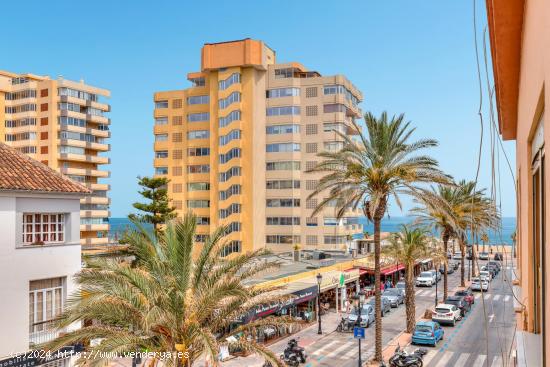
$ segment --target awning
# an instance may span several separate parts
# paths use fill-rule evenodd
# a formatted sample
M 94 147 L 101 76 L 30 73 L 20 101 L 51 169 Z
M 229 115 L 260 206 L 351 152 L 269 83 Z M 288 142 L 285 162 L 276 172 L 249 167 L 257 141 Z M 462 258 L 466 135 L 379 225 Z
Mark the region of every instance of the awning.
M 353 269 L 348 269 L 344 271 L 347 272 L 351 272 L 357 270 L 355 269 L 359 269 L 359 276 L 363 275 L 368 273 L 367 270 L 366 270 L 362 268 L 351 268 Z
M 266 304 L 250 311 L 246 320 L 248 322 L 277 312 L 284 308 L 310 300 L 316 297 L 318 293 L 318 285 L 312 285 L 309 283 L 294 283 L 286 290 L 280 294 L 281 296 L 290 295 L 295 296 L 285 301 L 272 304 Z
M 381 274 L 383 275 L 387 275 L 392 274 L 405 268 L 404 265 L 400 264 L 397 266 L 393 266 L 382 269 L 381 270 Z

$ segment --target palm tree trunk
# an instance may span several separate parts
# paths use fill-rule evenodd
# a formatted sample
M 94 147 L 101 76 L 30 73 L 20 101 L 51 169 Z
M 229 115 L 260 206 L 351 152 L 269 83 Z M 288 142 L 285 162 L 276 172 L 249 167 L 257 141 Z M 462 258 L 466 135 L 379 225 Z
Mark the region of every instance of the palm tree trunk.
M 406 280 L 405 278 L 406 286 L 405 302 L 406 304 L 406 332 L 411 334 L 414 330 L 416 322 L 415 305 L 414 273 L 413 275 L 414 265 L 408 263 L 406 271 Z
M 444 270 L 443 279 L 444 281 L 443 286 L 444 284 L 443 300 L 446 300 L 448 296 L 448 273 L 447 275 L 448 267 L 446 260 L 444 263 Z M 447 256 L 448 249 L 448 245 L 449 235 L 446 231 L 443 234 L 443 242 L 444 246 L 445 256 Z
M 374 226 L 374 235 L 375 257 L 375 267 L 374 271 L 375 275 L 375 359 L 377 361 L 382 361 L 382 334 L 381 301 L 380 278 L 381 271 L 380 266 L 381 251 L 380 242 L 380 225 L 381 219 L 377 215 L 373 218 Z
M 460 245 L 461 255 L 461 286 L 464 287 L 465 287 L 465 247 L 463 241 L 461 240 L 459 244 Z

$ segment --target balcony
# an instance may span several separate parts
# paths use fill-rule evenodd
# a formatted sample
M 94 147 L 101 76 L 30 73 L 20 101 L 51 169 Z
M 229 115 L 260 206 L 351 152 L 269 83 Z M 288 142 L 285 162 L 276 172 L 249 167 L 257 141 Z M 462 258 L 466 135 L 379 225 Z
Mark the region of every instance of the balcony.
M 60 170 L 62 174 L 73 175 L 90 176 L 95 177 L 99 177 L 103 178 L 110 177 L 110 171 L 102 171 L 93 169 L 75 168 L 64 168 L 63 166 Z
M 100 224 L 81 224 L 80 226 L 80 230 L 81 232 L 90 231 L 108 231 L 109 229 L 109 224 L 107 223 L 104 223 Z
M 101 245 L 106 245 L 109 243 L 109 239 L 106 237 L 96 237 L 92 238 L 82 238 L 80 239 L 80 243 L 82 246 Z
M 81 140 L 71 139 L 58 139 L 58 145 L 68 145 L 78 147 L 95 150 L 102 151 L 109 151 L 110 149 L 110 144 L 99 143 L 89 142 Z
M 85 155 L 70 153 L 58 153 L 58 160 L 71 161 L 86 162 L 98 164 L 110 164 L 110 158 L 106 157 L 89 155 Z
M 102 130 L 86 127 L 77 126 L 66 124 L 60 124 L 60 129 L 64 131 L 68 131 L 82 133 L 90 134 L 101 138 L 109 138 L 111 134 L 110 135 L 110 131 L 106 130 Z
M 80 217 L 83 218 L 106 218 L 110 217 L 110 211 L 108 210 L 81 210 L 80 213 Z
M 87 197 L 80 199 L 80 204 L 110 204 L 110 198 L 106 197 L 95 196 L 91 196 Z
M 99 190 L 106 191 L 110 190 L 110 186 L 109 184 L 91 183 L 87 183 L 84 185 L 88 188 L 92 190 Z
M 29 332 L 29 348 L 33 349 L 37 346 L 51 341 L 57 338 L 68 330 L 64 329 L 58 329 L 54 327 L 56 320 L 50 320 L 48 321 L 44 321 L 32 324 L 31 328 L 35 331 Z

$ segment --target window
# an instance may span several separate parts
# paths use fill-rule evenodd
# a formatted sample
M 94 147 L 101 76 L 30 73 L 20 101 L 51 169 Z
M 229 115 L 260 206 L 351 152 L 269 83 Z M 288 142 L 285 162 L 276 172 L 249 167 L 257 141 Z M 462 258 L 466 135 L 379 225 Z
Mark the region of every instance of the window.
M 324 223 L 322 223 L 326 226 L 336 226 L 340 223 L 339 222 L 337 218 L 328 217 L 325 217 L 324 219 Z
M 232 85 L 236 83 L 240 83 L 240 77 L 241 77 L 239 73 L 232 73 L 234 74 L 230 75 L 227 79 L 219 81 L 219 88 L 220 90 L 224 90 L 228 88 Z
M 266 126 L 266 134 L 270 135 L 281 134 L 291 134 L 300 133 L 300 126 L 297 124 L 284 124 L 280 125 L 276 125 Z
M 191 96 L 187 98 L 187 103 L 188 105 L 203 104 L 209 104 L 209 95 L 203 95 L 199 96 Z
M 210 148 L 204 147 L 198 147 L 196 148 L 188 148 L 188 156 L 209 156 L 210 154 Z
M 306 200 L 306 208 L 309 209 L 313 209 L 317 208 L 318 203 L 317 199 L 310 199 Z
M 287 199 L 266 199 L 266 206 L 269 207 L 300 207 L 300 199 L 297 199 L 289 198 Z
M 68 96 L 72 97 L 89 101 L 97 102 L 99 100 L 98 95 L 82 91 L 76 90 L 71 88 L 67 88 L 63 87 L 58 89 L 58 95 L 61 96 Z M 47 88 L 46 91 L 46 95 L 41 95 L 41 97 L 43 97 L 47 96 Z
M 283 225 L 287 226 L 300 225 L 300 217 L 267 217 L 266 220 L 266 225 Z
M 300 181 L 298 180 L 268 180 L 266 183 L 266 189 L 300 189 Z
M 181 116 L 173 116 L 172 119 L 172 125 L 177 126 L 179 126 L 183 124 L 183 117 Z
M 40 140 L 47 140 L 48 138 L 48 132 L 41 132 L 40 135 Z
M 209 113 L 210 112 L 199 112 L 201 113 L 196 113 L 188 114 L 187 117 L 187 121 L 190 122 L 194 122 L 209 121 L 210 118 Z
M 317 180 L 306 180 L 306 190 L 315 190 L 319 185 L 319 181 Z
M 344 148 L 344 143 L 342 142 L 324 142 L 324 150 L 332 152 L 336 152 L 339 151 Z
M 187 207 L 190 208 L 209 208 L 210 206 L 210 201 L 208 200 L 187 200 Z
M 176 99 L 172 100 L 172 108 L 175 109 L 182 108 L 182 99 Z
M 33 111 L 36 111 L 36 104 L 21 104 L 23 105 L 11 106 L 5 106 L 5 113 L 11 113 L 9 114 L 17 113 Z M 80 109 L 76 112 L 80 112 Z
M 323 128 L 324 132 L 332 132 L 337 131 L 341 133 L 345 133 L 345 126 L 343 123 L 339 122 L 333 122 L 329 123 L 325 123 L 323 124 Z
M 271 107 L 267 108 L 266 112 L 267 116 L 272 116 L 293 115 L 299 115 L 300 113 L 300 106 L 282 106 L 278 107 Z
M 300 94 L 300 89 L 295 87 L 289 87 L 287 88 L 280 88 L 268 90 L 266 92 L 266 98 L 277 98 L 282 97 L 299 96 Z
M 311 170 L 315 168 L 317 164 L 317 162 L 313 161 L 307 161 L 306 164 L 306 171 L 307 171 Z
M 242 242 L 238 240 L 233 240 L 227 245 L 223 248 L 220 255 L 221 257 L 225 257 L 233 253 L 238 253 L 242 251 Z
M 201 87 L 205 86 L 205 78 L 203 77 L 200 77 L 196 78 L 189 79 L 189 80 L 192 84 L 193 87 Z
M 233 203 L 226 208 L 224 209 L 220 209 L 219 212 L 219 217 L 222 219 L 224 219 L 231 215 L 235 213 L 241 213 L 241 204 Z
M 42 336 L 41 334 L 55 328 L 55 323 L 61 314 L 65 306 L 65 294 L 64 289 L 65 277 L 29 281 L 29 337 L 30 341 L 36 340 L 40 340 Z
M 65 228 L 65 214 L 57 213 L 23 213 L 23 219 L 22 242 L 25 245 L 29 245 L 45 243 L 63 243 L 65 240 L 64 232 Z
M 183 134 L 181 133 L 173 133 L 172 136 L 172 142 L 182 142 L 182 140 Z
M 62 125 L 68 125 L 80 127 L 86 127 L 86 121 L 83 119 L 76 118 L 72 117 L 62 116 L 58 118 L 58 123 Z
M 340 244 L 345 243 L 345 236 L 341 236 L 325 235 L 324 238 L 324 244 Z
M 317 217 L 307 217 L 306 220 L 306 226 L 313 227 L 318 225 L 318 221 Z
M 232 92 L 227 98 L 219 100 L 219 109 L 224 109 L 236 102 L 240 102 L 241 100 L 241 94 L 238 92 Z
M 306 146 L 306 153 L 317 153 L 317 143 L 307 143 Z
M 70 154 L 75 154 L 84 155 L 85 153 L 85 148 L 80 147 L 68 146 L 62 145 L 64 146 L 59 146 L 59 153 Z
M 5 100 L 16 100 L 28 98 L 35 98 L 36 96 L 36 90 L 30 89 L 26 89 L 21 91 L 15 92 L 11 92 L 5 93 Z M 47 97 L 47 89 L 45 89 L 46 93 Z M 46 96 L 41 96 L 41 97 L 45 97 Z
M 318 243 L 318 236 L 314 235 L 307 235 L 306 238 L 306 245 L 317 245 Z
M 174 150 L 172 153 L 172 158 L 178 160 L 183 158 L 183 154 L 182 150 Z
M 195 237 L 195 241 L 198 242 L 202 243 L 207 241 L 209 237 L 209 235 L 207 234 L 196 234 Z
M 190 191 L 199 191 L 210 190 L 210 183 L 206 182 L 195 182 L 193 183 L 188 183 L 187 186 L 187 190 Z
M 160 142 L 167 141 L 168 139 L 168 134 L 155 134 L 155 140 L 156 142 Z
M 266 162 L 266 170 L 270 171 L 277 170 L 300 170 L 300 162 L 298 161 L 279 161 L 275 162 Z
M 21 118 L 23 119 L 11 120 L 5 120 L 5 127 L 8 128 L 13 128 L 23 126 L 35 126 L 36 124 L 36 118 Z
M 227 115 L 227 116 L 219 118 L 219 127 L 224 127 L 228 125 L 232 122 L 241 120 L 241 114 L 240 110 L 235 110 L 231 112 Z
M 5 134 L 5 140 L 8 141 L 12 141 L 31 140 L 36 140 L 37 136 L 35 132 L 23 132 L 25 133 L 9 134 Z
M 155 118 L 155 125 L 167 125 L 168 123 L 168 117 L 157 117 L 159 118 Z
M 275 69 L 274 73 L 275 77 L 275 79 L 284 78 L 292 78 L 293 76 L 293 69 L 291 68 L 286 68 L 282 69 Z
M 220 182 L 224 182 L 228 181 L 231 177 L 237 176 L 241 176 L 241 167 L 235 166 L 236 167 L 232 167 L 225 172 L 221 172 L 219 175 L 219 180 Z
M 345 113 L 347 110 L 346 106 L 342 104 L 325 104 L 323 107 L 323 112 L 326 113 Z
M 317 116 L 318 114 L 318 106 L 314 105 L 315 106 L 306 106 L 306 116 Z
M 209 173 L 210 171 L 210 166 L 207 164 L 203 165 L 188 165 L 187 167 L 187 171 L 189 174 L 204 173 Z
M 296 244 L 300 243 L 300 236 L 298 235 L 267 235 L 266 238 L 266 243 L 273 244 Z
M 155 158 L 168 158 L 168 151 L 166 150 L 162 150 L 164 151 L 156 151 L 155 154 Z
M 219 163 L 222 164 L 226 163 L 232 159 L 241 157 L 241 149 L 239 148 L 231 148 L 227 153 L 219 155 Z
M 159 101 L 155 101 L 155 108 L 157 109 L 161 109 L 168 108 L 168 101 L 166 100 L 163 100 Z
M 198 139 L 208 139 L 209 137 L 209 131 L 207 130 L 196 130 L 192 131 L 189 131 L 187 134 L 187 139 L 191 140 Z
M 241 185 L 235 184 L 237 185 L 231 185 L 227 190 L 219 192 L 219 200 L 225 200 L 229 198 L 234 195 L 240 195 L 241 193 Z
M 317 97 L 318 93 L 317 95 L 318 88 L 316 87 L 307 87 L 306 90 L 306 98 L 308 98 Z
M 16 147 L 15 149 L 20 152 L 24 154 L 35 154 L 36 152 L 36 147 L 34 146 L 24 146 L 22 147 Z
M 181 193 L 182 191 L 182 184 L 173 184 L 172 187 L 172 191 L 175 193 Z
M 299 152 L 300 150 L 300 144 L 298 143 L 275 143 L 271 144 L 267 144 L 266 147 L 266 152 L 270 153 L 273 152 Z
M 351 91 L 342 85 L 329 85 L 324 87 L 324 94 L 326 95 L 339 94 L 344 94 L 346 99 L 352 103 L 352 105 L 356 106 L 359 102 L 359 99 L 355 96 L 353 95 Z
M 210 223 L 210 217 L 197 217 L 196 220 L 196 224 L 199 225 L 209 225 Z
M 316 135 L 318 133 L 318 129 L 317 124 L 307 124 L 306 127 L 306 135 Z
M 182 176 L 183 171 L 182 167 L 178 166 L 173 166 L 172 169 L 172 175 L 175 176 Z
M 155 170 L 155 175 L 167 175 L 168 173 L 168 167 L 156 167 Z
M 43 126 L 47 126 L 48 124 L 48 117 L 41 117 L 40 120 L 40 125 Z M 103 125 L 98 125 L 101 126 Z
M 241 130 L 231 130 L 227 135 L 221 136 L 219 138 L 219 145 L 222 146 L 226 145 L 227 144 L 233 140 L 237 140 L 241 139 Z

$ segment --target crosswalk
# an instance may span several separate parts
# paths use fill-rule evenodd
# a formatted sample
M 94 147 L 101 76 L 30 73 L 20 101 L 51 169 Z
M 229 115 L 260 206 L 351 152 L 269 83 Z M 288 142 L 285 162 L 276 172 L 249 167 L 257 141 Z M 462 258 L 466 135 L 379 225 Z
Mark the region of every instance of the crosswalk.
M 501 301 L 508 302 L 512 300 L 512 296 L 510 295 L 505 295 L 488 293 L 484 292 L 483 294 L 485 300 Z M 418 290 L 415 292 L 415 296 L 418 297 L 435 297 L 435 290 L 427 289 L 429 290 Z M 474 296 L 476 300 L 480 299 L 482 294 L 480 291 L 479 293 L 475 293 L 475 296 Z M 441 297 L 443 293 L 440 290 L 438 293 Z
M 423 365 L 427 367 L 444 367 L 448 366 L 461 367 L 487 367 L 487 356 L 482 354 L 478 355 L 475 355 L 471 353 L 447 351 L 441 352 L 435 349 L 430 351 L 423 357 Z M 494 356 L 490 356 L 488 367 L 503 367 L 503 359 L 499 354 Z
M 329 359 L 336 359 L 343 360 L 356 359 L 358 355 L 358 346 L 357 342 L 353 341 L 345 340 L 334 340 L 330 342 L 313 351 L 307 352 L 314 360 Z M 362 351 L 363 359 L 373 355 L 374 351 L 373 347 L 366 349 L 362 347 Z

